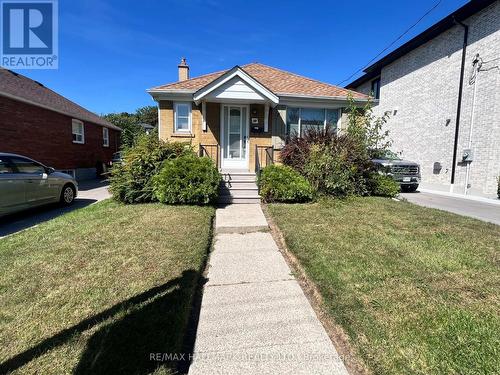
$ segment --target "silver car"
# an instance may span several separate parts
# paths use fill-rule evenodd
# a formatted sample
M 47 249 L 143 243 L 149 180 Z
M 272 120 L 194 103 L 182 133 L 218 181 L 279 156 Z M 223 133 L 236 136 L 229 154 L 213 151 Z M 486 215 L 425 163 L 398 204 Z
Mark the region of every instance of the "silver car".
M 5 153 L 0 153 L 0 216 L 30 208 L 47 204 L 58 202 L 64 205 L 72 204 L 78 193 L 78 187 L 76 182 L 73 177 L 67 174 L 56 172 L 53 168 L 47 167 L 42 164 L 31 159 L 20 155 Z

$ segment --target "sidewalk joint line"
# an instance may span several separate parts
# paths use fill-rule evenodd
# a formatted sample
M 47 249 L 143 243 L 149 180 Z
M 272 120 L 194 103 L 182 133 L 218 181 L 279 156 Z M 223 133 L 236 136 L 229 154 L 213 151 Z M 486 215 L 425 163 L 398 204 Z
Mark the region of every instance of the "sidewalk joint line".
M 286 278 L 284 279 L 267 280 L 263 281 L 245 281 L 232 283 L 220 284 L 214 284 L 206 285 L 206 287 L 210 287 L 229 286 L 239 285 L 252 284 L 258 284 L 271 283 L 287 281 L 295 281 L 295 279 L 293 278 Z

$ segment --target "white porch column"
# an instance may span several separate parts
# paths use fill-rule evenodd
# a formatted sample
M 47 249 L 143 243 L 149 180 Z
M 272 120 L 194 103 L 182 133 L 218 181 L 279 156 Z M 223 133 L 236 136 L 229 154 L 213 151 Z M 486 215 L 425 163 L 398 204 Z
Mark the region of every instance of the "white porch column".
M 207 131 L 206 114 L 206 102 L 204 101 L 202 101 L 202 131 Z
M 268 128 L 269 114 L 270 105 L 266 103 L 265 105 L 264 118 L 264 132 L 268 132 Z

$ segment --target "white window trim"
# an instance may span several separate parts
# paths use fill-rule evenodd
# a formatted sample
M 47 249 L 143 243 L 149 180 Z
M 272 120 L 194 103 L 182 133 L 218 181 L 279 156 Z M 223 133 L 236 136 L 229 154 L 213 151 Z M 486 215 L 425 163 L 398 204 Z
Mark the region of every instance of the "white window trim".
M 191 102 L 175 102 L 174 105 L 174 133 L 191 134 L 192 132 L 192 106 Z M 179 105 L 187 105 L 189 109 L 188 118 L 188 129 L 178 129 L 177 118 L 177 114 L 178 110 L 177 109 Z
M 202 129 L 205 133 L 207 130 L 206 113 L 206 101 L 203 101 L 202 104 Z
M 73 143 L 80 144 L 85 144 L 85 134 L 84 123 L 81 121 L 76 119 L 72 119 L 72 136 L 74 135 L 81 135 L 82 139 L 81 141 L 73 140 Z M 81 125 L 81 126 L 82 131 L 81 134 L 79 133 L 74 133 L 73 130 L 73 125 L 76 125 L 74 124 Z
M 109 147 L 109 129 L 105 127 L 102 128 L 103 140 L 103 147 Z
M 286 125 L 288 129 L 288 109 L 291 108 L 297 108 L 299 111 L 298 132 L 299 135 L 302 134 L 302 109 L 323 109 L 324 112 L 323 129 L 326 129 L 327 123 L 327 110 L 337 110 L 338 114 L 337 122 L 336 127 L 337 131 L 339 131 L 339 122 L 341 118 L 341 108 L 325 108 L 303 107 L 298 107 L 289 106 L 287 107 L 286 120 L 287 124 Z

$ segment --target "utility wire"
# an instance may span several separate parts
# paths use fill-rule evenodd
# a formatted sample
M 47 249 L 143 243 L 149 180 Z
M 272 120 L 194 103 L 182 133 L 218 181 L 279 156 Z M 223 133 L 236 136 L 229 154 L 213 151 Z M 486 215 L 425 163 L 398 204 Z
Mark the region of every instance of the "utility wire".
M 344 82 L 348 81 L 357 74 L 368 66 L 381 55 L 385 52 L 417 25 L 428 15 L 435 9 L 437 8 L 442 1 L 443 0 L 439 0 L 437 3 L 422 16 L 413 24 L 386 47 L 366 64 L 362 67 L 352 74 L 347 78 L 337 84 L 339 86 L 343 84 Z

